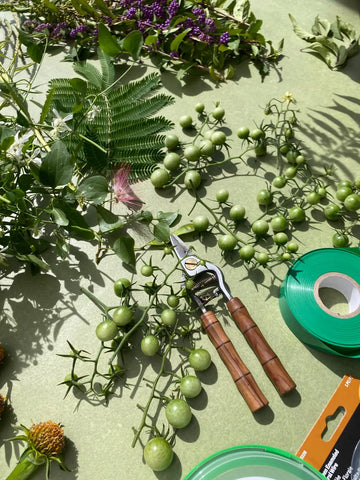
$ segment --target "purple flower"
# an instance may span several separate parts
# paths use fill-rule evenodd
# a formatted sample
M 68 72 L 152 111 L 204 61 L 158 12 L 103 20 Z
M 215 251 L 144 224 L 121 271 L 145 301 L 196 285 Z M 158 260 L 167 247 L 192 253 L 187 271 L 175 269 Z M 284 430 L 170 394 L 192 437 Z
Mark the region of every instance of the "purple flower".
M 210 33 L 215 33 L 217 29 L 215 22 L 211 19 L 207 19 L 206 18 L 205 23 L 207 27 L 207 31 Z
M 43 30 L 47 28 L 51 28 L 53 25 L 50 23 L 43 23 L 41 24 L 36 27 L 35 26 L 35 31 L 37 32 L 41 32 Z
M 174 17 L 176 14 L 179 8 L 179 3 L 176 1 L 178 0 L 172 0 L 169 5 L 168 8 L 168 13 L 169 19 Z
M 130 19 L 134 17 L 137 11 L 136 7 L 130 7 L 128 11 L 126 17 L 128 19 Z

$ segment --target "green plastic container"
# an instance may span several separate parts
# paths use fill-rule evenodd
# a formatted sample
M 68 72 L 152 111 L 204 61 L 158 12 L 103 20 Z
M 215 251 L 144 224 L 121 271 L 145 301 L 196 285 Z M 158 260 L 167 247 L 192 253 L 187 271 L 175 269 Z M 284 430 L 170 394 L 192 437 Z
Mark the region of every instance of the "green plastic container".
M 183 480 L 317 480 L 326 480 L 324 476 L 313 467 L 296 456 L 285 451 L 271 447 L 255 445 L 245 445 L 230 448 L 220 451 L 210 456 L 198 464 Z

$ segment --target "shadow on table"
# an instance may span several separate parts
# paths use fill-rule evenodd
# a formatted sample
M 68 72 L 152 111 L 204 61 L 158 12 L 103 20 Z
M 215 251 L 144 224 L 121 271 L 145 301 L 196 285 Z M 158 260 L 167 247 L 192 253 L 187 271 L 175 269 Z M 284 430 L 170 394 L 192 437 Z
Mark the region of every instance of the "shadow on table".
M 360 378 L 360 365 L 359 358 L 350 358 L 337 355 L 316 350 L 312 348 L 307 347 L 313 356 L 319 361 L 325 365 L 337 375 L 339 376 L 339 381 L 343 376 L 347 374 L 352 376 L 356 378 Z

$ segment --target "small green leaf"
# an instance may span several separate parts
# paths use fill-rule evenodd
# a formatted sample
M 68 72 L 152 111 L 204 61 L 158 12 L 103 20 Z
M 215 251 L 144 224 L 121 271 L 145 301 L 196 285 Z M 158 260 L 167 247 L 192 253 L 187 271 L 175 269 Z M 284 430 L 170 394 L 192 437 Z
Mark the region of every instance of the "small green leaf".
M 60 226 L 67 226 L 69 223 L 69 221 L 65 214 L 61 209 L 57 208 L 52 208 L 50 212 L 51 216 L 52 216 L 55 223 Z
M 120 54 L 122 50 L 115 36 L 111 34 L 109 30 L 104 24 L 100 23 L 98 26 L 98 39 L 100 48 L 102 49 L 104 53 L 112 57 L 115 57 Z
M 191 29 L 192 28 L 188 28 L 185 30 L 180 34 L 174 38 L 170 45 L 170 50 L 173 51 L 177 51 L 181 43 Z
M 28 262 L 44 270 L 49 270 L 50 266 L 45 262 L 35 255 L 33 254 L 29 254 L 25 255 L 21 254 L 17 254 L 16 257 L 17 258 L 22 261 Z
M 165 243 L 168 243 L 170 239 L 170 230 L 169 225 L 167 222 L 163 221 L 159 221 L 154 227 L 154 231 L 153 231 L 155 238 Z
M 69 229 L 74 236 L 79 238 L 80 239 L 90 241 L 94 239 L 95 235 L 93 231 L 89 228 L 85 228 L 75 225 L 71 225 Z
M 154 45 L 157 41 L 158 39 L 158 35 L 148 35 L 145 39 L 145 40 L 144 44 L 148 46 Z
M 76 193 L 77 197 L 83 197 L 87 201 L 96 205 L 102 204 L 105 200 L 109 191 L 108 186 L 108 182 L 105 177 L 98 175 L 89 177 L 82 181 L 78 187 Z
M 74 90 L 78 91 L 84 95 L 86 94 L 87 86 L 87 82 L 77 77 L 70 79 L 69 82 L 74 89 Z
M 298 24 L 294 17 L 290 14 L 289 13 L 289 17 L 292 23 L 295 34 L 300 38 L 304 40 L 309 42 L 314 40 L 314 35 L 310 33 L 309 33 L 301 27 Z
M 165 212 L 159 211 L 157 215 L 157 219 L 160 221 L 167 223 L 170 227 L 174 222 L 177 218 L 178 218 L 179 214 L 178 212 Z
M 40 63 L 44 54 L 45 47 L 43 44 L 39 43 L 32 43 L 32 44 L 28 46 L 27 51 L 28 56 L 36 63 Z
M 183 225 L 173 232 L 173 234 L 179 236 L 194 232 L 195 230 L 193 223 L 191 223 Z
M 124 224 L 122 220 L 119 217 L 109 210 L 101 206 L 97 206 L 97 217 L 99 228 L 102 233 L 109 233 L 119 228 L 121 228 Z
M 126 52 L 130 54 L 135 61 L 139 59 L 141 51 L 143 44 L 143 38 L 142 33 L 138 30 L 133 30 L 124 38 L 122 42 L 122 46 L 125 51 Z
M 136 261 L 134 247 L 135 243 L 133 238 L 129 237 L 118 237 L 115 241 L 112 247 L 115 253 L 123 262 L 134 270 L 135 269 Z
M 53 145 L 51 150 L 44 158 L 40 167 L 39 176 L 41 182 L 45 185 L 55 188 L 69 183 L 72 177 L 73 171 L 73 167 L 70 156 L 64 143 L 60 141 L 56 141 Z

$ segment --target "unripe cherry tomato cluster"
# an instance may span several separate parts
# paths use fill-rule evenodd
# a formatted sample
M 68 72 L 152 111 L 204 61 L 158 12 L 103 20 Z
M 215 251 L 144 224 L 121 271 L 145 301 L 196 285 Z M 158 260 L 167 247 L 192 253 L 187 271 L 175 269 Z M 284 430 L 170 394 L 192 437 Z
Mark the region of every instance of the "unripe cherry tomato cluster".
M 210 232 L 216 235 L 218 247 L 225 253 L 238 248 L 240 259 L 248 264 L 267 266 L 271 262 L 287 262 L 292 261 L 299 248 L 298 243 L 293 238 L 297 228 L 310 219 L 312 210 L 320 211 L 324 220 L 336 231 L 331 234 L 331 247 L 348 247 L 351 243 L 351 227 L 358 222 L 360 207 L 360 177 L 350 180 L 335 182 L 332 178 L 333 172 L 331 168 L 325 167 L 324 174 L 315 173 L 310 161 L 296 137 L 297 114 L 288 101 L 275 99 L 268 103 L 264 111 L 265 118 L 260 125 L 252 129 L 246 126 L 239 127 L 236 133 L 244 151 L 239 154 L 232 154 L 224 161 L 234 161 L 243 160 L 246 155 L 255 154 L 263 169 L 269 163 L 269 173 L 274 177 L 253 195 L 259 207 L 259 218 L 247 219 L 247 208 L 237 190 L 238 197 L 234 203 L 229 202 L 230 192 L 222 187 L 214 194 L 218 209 L 214 208 L 214 199 L 201 200 L 196 191 L 201 184 L 200 171 L 214 164 L 214 159 L 201 154 L 201 148 L 199 141 L 212 143 L 212 149 L 208 152 L 216 152 L 217 145 L 225 145 L 229 154 L 230 148 L 225 139 L 218 144 L 213 137 L 214 131 L 208 128 L 212 118 L 223 124 L 225 116 L 225 110 L 217 105 L 215 113 L 207 115 L 203 104 L 197 105 L 195 109 L 203 121 L 192 144 L 185 148 L 182 159 L 180 153 L 176 153 L 178 160 L 177 169 L 182 168 L 191 179 L 187 187 L 194 191 L 198 203 L 203 205 L 203 212 L 192 217 L 191 224 L 183 225 L 175 233 L 179 235 L 193 231 L 205 238 L 205 233 Z M 195 128 L 192 118 L 187 115 L 180 118 L 180 124 L 184 129 Z M 181 181 L 181 174 L 171 179 L 170 173 L 162 187 Z M 240 236 L 237 232 L 239 223 L 249 224 L 248 232 Z M 171 144 L 171 148 L 179 148 L 179 140 L 176 135 L 175 141 Z M 250 196 L 247 183 L 246 199 Z M 164 159 L 173 153 L 168 151 Z M 188 169 L 194 163 L 196 168 Z M 247 182 L 251 173 L 247 172 Z

